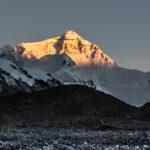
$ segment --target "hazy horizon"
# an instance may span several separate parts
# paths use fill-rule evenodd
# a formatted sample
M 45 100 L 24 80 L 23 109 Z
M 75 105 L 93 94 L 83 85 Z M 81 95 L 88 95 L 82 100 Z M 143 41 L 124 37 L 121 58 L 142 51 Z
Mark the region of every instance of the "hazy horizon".
M 150 1 L 146 0 L 145 1 L 137 0 L 128 0 L 124 1 L 116 0 L 112 1 L 108 0 L 97 0 L 89 1 L 91 0 L 82 1 L 78 0 L 74 1 L 65 0 L 60 2 L 55 0 L 42 0 L 44 1 L 28 0 L 24 1 L 16 0 L 11 1 L 7 0 L 1 0 L 0 5 L 0 16 L 1 20 L 0 35 L 0 47 L 7 44 L 17 44 L 21 42 L 27 42 L 38 41 L 42 40 L 58 35 L 62 34 L 68 30 L 72 30 L 78 33 L 86 39 L 99 45 L 103 48 L 104 52 L 106 53 L 118 62 L 118 64 L 122 67 L 141 70 L 146 71 L 150 71 L 150 64 L 149 60 L 150 52 L 150 46 L 149 42 L 150 36 L 150 29 L 149 31 L 150 23 L 149 17 L 150 11 L 149 7 L 150 5 Z

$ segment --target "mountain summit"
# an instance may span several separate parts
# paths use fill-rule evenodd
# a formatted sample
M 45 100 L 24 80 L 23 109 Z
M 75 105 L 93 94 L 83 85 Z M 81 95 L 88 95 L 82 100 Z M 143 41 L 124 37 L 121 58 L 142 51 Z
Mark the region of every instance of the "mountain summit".
M 71 40 L 75 40 L 79 38 L 81 38 L 81 36 L 75 32 L 70 30 L 64 33 L 64 39 Z
M 26 43 L 22 43 L 14 47 L 7 45 L 1 48 L 0 49 L 0 93 L 4 93 L 4 95 L 8 95 L 7 93 L 13 92 L 19 89 L 19 91 L 31 91 L 44 89 L 50 86 L 56 86 L 60 84 L 68 85 L 69 84 L 79 84 L 89 86 L 110 94 L 124 101 L 137 106 L 141 106 L 150 99 L 150 74 L 146 73 L 136 70 L 132 70 L 120 67 L 121 66 L 117 67 L 116 61 L 104 53 L 100 47 L 93 43 L 88 41 L 75 32 L 73 31 L 68 31 L 63 34 L 43 41 Z
M 116 61 L 111 58 L 103 52 L 101 48 L 95 44 L 90 42 L 86 40 L 74 31 L 67 31 L 67 32 L 61 35 L 62 36 L 53 37 L 53 38 L 38 42 L 28 43 L 22 43 L 19 45 L 15 47 L 15 53 L 29 59 L 40 59 L 46 56 L 46 55 L 65 54 L 66 54 L 78 65 L 86 65 L 91 64 L 102 65 L 111 66 L 116 65 Z

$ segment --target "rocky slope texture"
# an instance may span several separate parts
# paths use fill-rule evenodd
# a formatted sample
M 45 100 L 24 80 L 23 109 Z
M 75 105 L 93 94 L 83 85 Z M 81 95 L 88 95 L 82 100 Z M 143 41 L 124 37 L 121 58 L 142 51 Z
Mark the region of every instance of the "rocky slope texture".
M 61 129 L 57 130 L 31 129 L 23 129 L 19 130 L 11 129 L 12 130 L 5 129 L 7 130 L 1 130 L 0 133 L 0 148 L 3 150 L 11 149 L 12 150 L 26 150 L 24 149 L 33 150 L 149 150 L 150 148 L 150 133 L 147 131 L 97 131 L 75 130 L 71 129 L 65 130 L 64 129 L 60 130 Z
M 116 65 L 116 62 L 104 53 L 101 48 L 94 44 L 89 42 L 76 33 L 72 31 L 68 31 L 61 36 L 55 37 L 54 38 L 39 42 L 31 43 L 22 43 L 15 48 L 15 53 L 19 55 L 21 55 L 29 59 L 33 58 L 37 59 L 41 59 L 43 57 L 47 55 L 63 54 L 67 54 L 76 64 L 80 65 L 84 65 L 91 64 L 111 66 Z
M 150 118 L 150 101 L 148 102 L 141 107 L 142 109 L 143 115 L 146 121 L 147 120 Z
M 60 128 L 58 127 L 65 128 L 73 128 L 71 127 L 80 128 L 85 128 L 94 130 L 105 129 L 103 130 L 110 129 L 149 129 L 150 121 L 148 117 L 147 120 L 144 120 L 145 114 L 144 115 L 145 110 L 127 104 L 111 96 L 99 91 L 94 90 L 93 88 L 89 88 L 85 86 L 73 85 L 65 85 L 67 86 L 61 85 L 63 86 L 52 87 L 46 90 L 30 93 L 18 93 L 12 96 L 6 97 L 0 97 L 1 101 L 0 102 L 0 106 L 1 114 L 0 112 L 1 119 L 0 126 L 8 127 L 42 127 L 49 128 L 53 127 Z

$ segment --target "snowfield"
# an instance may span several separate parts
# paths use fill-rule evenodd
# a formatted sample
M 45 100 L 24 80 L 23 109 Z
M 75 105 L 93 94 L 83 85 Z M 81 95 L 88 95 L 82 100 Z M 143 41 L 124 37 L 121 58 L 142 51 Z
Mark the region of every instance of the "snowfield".
M 21 68 L 12 62 L 6 59 L 2 58 L 0 58 L 0 68 L 5 71 L 9 73 L 11 77 L 13 77 L 15 79 L 20 80 L 26 83 L 30 86 L 33 86 L 34 82 L 34 79 L 28 77 L 22 72 Z
M 25 68 L 32 77 L 39 80 L 42 80 L 46 82 L 49 78 L 51 81 L 52 79 L 49 75 L 48 77 L 48 73 L 42 70 L 31 68 Z

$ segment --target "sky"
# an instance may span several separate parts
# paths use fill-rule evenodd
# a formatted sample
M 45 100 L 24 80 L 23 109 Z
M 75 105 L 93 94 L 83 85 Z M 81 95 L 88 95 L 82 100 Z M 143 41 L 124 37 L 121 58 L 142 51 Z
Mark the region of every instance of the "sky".
M 88 40 L 95 43 L 103 48 L 104 52 L 111 56 L 111 57 L 117 61 L 120 66 L 127 68 L 136 69 L 146 71 L 150 71 L 150 60 L 149 62 L 150 54 L 150 0 L 0 0 L 0 47 L 6 44 L 17 44 L 21 42 L 27 42 L 38 41 L 46 39 L 63 33 L 69 30 L 72 30 L 78 33 L 84 37 Z

